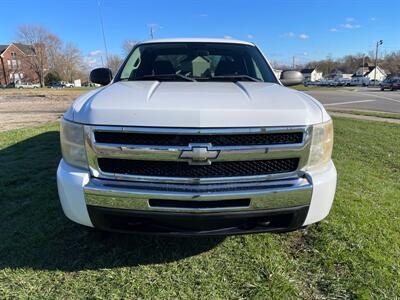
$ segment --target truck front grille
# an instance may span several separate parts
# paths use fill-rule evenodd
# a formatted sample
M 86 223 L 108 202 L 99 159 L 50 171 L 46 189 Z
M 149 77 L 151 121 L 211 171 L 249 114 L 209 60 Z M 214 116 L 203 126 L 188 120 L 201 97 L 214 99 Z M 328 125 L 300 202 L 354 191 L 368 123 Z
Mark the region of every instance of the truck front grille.
M 98 178 L 145 182 L 152 182 L 174 184 L 190 184 L 194 185 L 205 184 L 233 183 L 287 178 L 300 175 L 300 170 L 307 163 L 310 145 L 311 126 L 303 126 L 263 128 L 192 129 L 166 128 L 97 126 L 85 126 L 85 144 L 92 176 Z
M 186 162 L 166 161 L 156 161 L 136 160 L 99 158 L 98 163 L 101 171 L 109 173 L 122 174 L 140 176 L 175 177 L 196 178 L 230 177 L 267 175 L 268 174 L 292 172 L 296 170 L 298 166 L 299 158 L 280 159 L 268 160 L 238 161 L 215 162 L 210 165 L 190 165 Z
M 95 133 L 95 140 L 100 143 L 136 145 L 169 146 L 185 146 L 196 143 L 207 144 L 211 144 L 214 146 L 237 146 L 260 145 L 298 144 L 302 142 L 303 138 L 303 132 L 260 133 L 248 134 L 219 134 L 215 135 L 209 134 L 196 135 L 192 134 L 183 134 L 179 135 L 175 134 L 161 134 L 114 132 L 99 131 Z

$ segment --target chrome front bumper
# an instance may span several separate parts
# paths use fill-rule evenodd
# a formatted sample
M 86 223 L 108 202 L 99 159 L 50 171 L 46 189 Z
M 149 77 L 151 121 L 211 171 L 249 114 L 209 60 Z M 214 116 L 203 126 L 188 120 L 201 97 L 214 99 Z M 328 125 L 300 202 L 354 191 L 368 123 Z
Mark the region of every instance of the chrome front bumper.
M 336 180 L 336 170 L 332 161 L 325 165 L 302 176 L 264 182 L 240 183 L 241 190 L 237 190 L 231 185 L 223 184 L 224 190 L 220 190 L 221 185 L 200 185 L 196 187 L 184 184 L 180 189 L 164 186 L 109 180 L 95 180 L 89 172 L 71 166 L 61 160 L 57 172 L 57 181 L 60 200 L 64 213 L 70 220 L 83 225 L 106 230 L 148 233 L 201 235 L 218 234 L 235 234 L 255 232 L 277 232 L 292 230 L 321 221 L 329 214 L 335 194 Z M 184 203 L 188 201 L 197 202 L 199 196 L 205 201 L 209 199 L 240 199 L 251 198 L 248 207 L 233 208 L 193 209 L 182 210 L 182 204 L 178 210 L 171 208 L 150 207 L 149 200 L 154 196 L 161 200 L 171 197 Z
M 287 208 L 291 207 L 309 205 L 312 197 L 312 183 L 306 176 L 281 180 L 232 184 L 194 185 L 161 184 L 151 183 L 137 183 L 126 181 L 102 180 L 92 178 L 88 184 L 84 186 L 84 192 L 87 205 L 92 206 L 143 211 L 185 212 L 194 213 L 229 211 L 248 211 Z M 229 201 L 238 199 L 245 199 L 249 200 L 247 205 L 233 206 L 229 205 Z M 169 206 L 163 206 L 161 201 L 156 201 L 157 205 L 152 204 L 152 200 L 164 200 Z M 208 201 L 212 201 L 212 206 L 203 205 Z M 172 205 L 166 200 L 173 200 Z M 217 204 L 221 200 L 221 207 Z
M 85 147 L 87 152 L 90 175 L 89 181 L 83 186 L 83 192 L 91 222 L 96 227 L 108 230 L 116 230 L 140 232 L 209 234 L 218 232 L 233 233 L 292 230 L 302 226 L 306 218 L 313 194 L 312 178 L 302 171 L 308 160 L 311 142 L 312 126 L 301 126 L 274 128 L 198 129 L 173 129 L 157 128 L 85 126 Z M 206 154 L 216 154 L 202 165 L 225 164 L 231 162 L 262 161 L 286 159 L 299 159 L 294 168 L 284 168 L 269 172 L 265 170 L 253 176 L 251 172 L 239 176 L 229 170 L 223 176 L 211 174 L 194 173 L 188 178 L 183 176 L 147 173 L 143 174 L 133 171 L 114 168 L 117 161 L 133 159 L 146 163 L 146 161 L 182 163 L 183 155 L 188 152 L 192 155 L 195 147 L 205 149 Z M 99 132 L 112 135 L 119 134 L 130 134 L 139 135 L 155 133 L 163 135 L 194 136 L 272 134 L 302 132 L 302 140 L 289 143 L 259 145 L 235 144 L 228 146 L 199 143 L 164 145 L 140 144 L 140 138 L 134 141 L 123 139 L 103 140 L 95 135 Z M 109 169 L 100 163 L 102 159 L 113 160 Z M 190 165 L 195 163 L 194 159 L 184 162 Z M 153 170 L 150 166 L 144 170 Z

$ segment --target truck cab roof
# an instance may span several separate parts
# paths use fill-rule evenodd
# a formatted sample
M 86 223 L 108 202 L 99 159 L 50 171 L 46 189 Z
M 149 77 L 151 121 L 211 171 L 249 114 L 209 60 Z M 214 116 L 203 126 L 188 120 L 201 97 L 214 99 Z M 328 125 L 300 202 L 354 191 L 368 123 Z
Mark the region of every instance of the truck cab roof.
M 153 39 L 139 42 L 139 44 L 161 43 L 175 43 L 184 42 L 203 43 L 217 43 L 238 44 L 254 46 L 255 46 L 253 43 L 245 41 L 233 39 L 219 38 L 165 38 L 163 39 Z

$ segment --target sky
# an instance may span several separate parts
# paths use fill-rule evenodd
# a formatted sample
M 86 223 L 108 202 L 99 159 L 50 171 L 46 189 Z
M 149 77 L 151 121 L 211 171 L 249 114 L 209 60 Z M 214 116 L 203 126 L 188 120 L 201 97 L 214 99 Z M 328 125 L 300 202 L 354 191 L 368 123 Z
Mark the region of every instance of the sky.
M 149 39 L 150 26 L 154 28 L 155 38 L 185 37 L 203 37 L 232 38 L 250 41 L 258 45 L 271 61 L 281 64 L 291 64 L 293 55 L 298 64 L 329 56 L 336 58 L 349 54 L 367 53 L 374 51 L 377 40 L 384 40 L 380 50 L 381 54 L 400 50 L 399 16 L 400 8 L 400 1 L 396 0 L 330 0 L 283 0 L 277 1 L 259 0 L 255 1 L 221 0 L 152 0 L 148 1 L 108 0 L 36 0 L 0 0 L 0 5 L 3 13 L 0 19 L 0 44 L 6 44 L 15 41 L 17 27 L 23 24 L 33 24 L 43 26 L 66 42 L 72 42 L 82 50 L 86 61 L 93 65 L 100 64 L 105 51 L 101 30 L 99 8 L 102 16 L 107 47 L 109 53 L 122 55 L 122 44 L 124 40 L 144 40 Z

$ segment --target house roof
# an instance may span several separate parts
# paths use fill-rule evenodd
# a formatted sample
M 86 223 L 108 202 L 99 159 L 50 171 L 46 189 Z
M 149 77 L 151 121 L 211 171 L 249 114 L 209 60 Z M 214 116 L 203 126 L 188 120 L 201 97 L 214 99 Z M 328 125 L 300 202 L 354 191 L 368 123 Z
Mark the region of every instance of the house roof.
M 315 70 L 317 69 L 315 68 L 305 68 L 307 69 L 303 69 L 302 68 L 301 73 L 305 74 L 303 73 L 311 73 Z
M 363 75 L 356 75 L 356 73 L 354 73 L 352 77 L 357 77 L 368 76 L 375 68 L 375 66 L 370 66 L 366 67 L 366 66 L 364 67 L 360 66 L 359 69 L 364 68 L 364 69 L 368 69 L 368 71 Z M 377 70 L 378 70 L 384 74 L 386 74 L 385 72 L 381 67 L 377 66 Z
M 0 45 L 0 54 L 6 49 L 8 49 L 6 48 L 10 45 Z
M 374 67 L 368 67 L 368 71 L 364 76 L 368 75 L 376 68 Z M 378 70 L 383 73 L 385 73 L 383 69 L 378 66 L 377 65 L 377 70 Z
M 11 43 L 14 45 L 26 55 L 35 55 L 35 51 L 33 47 L 32 46 L 20 43 Z M 6 45 L 0 45 L 0 54 L 1 54 L 12 44 L 8 44 Z
M 30 45 L 23 44 L 19 43 L 12 43 L 17 47 L 21 50 L 21 51 L 25 53 L 25 55 L 35 55 L 35 51 L 33 47 Z

